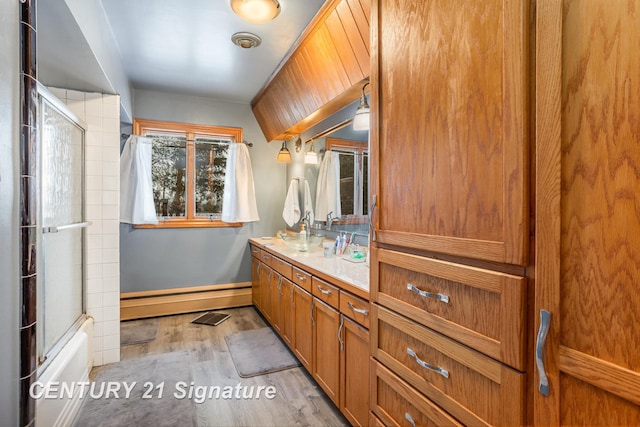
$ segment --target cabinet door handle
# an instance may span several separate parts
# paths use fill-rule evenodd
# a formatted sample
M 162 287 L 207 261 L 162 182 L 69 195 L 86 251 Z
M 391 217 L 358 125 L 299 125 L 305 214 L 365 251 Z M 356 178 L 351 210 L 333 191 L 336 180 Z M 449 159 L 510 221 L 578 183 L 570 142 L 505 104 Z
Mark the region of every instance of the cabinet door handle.
M 306 277 L 301 275 L 297 273 L 296 272 L 296 277 L 298 280 L 303 281 L 303 282 L 307 280 L 307 278 Z
M 371 232 L 371 237 L 372 241 L 376 241 L 377 237 L 376 235 L 376 231 L 373 225 L 372 219 L 373 213 L 375 209 L 377 201 L 377 197 L 376 195 L 372 195 L 372 200 L 371 205 L 369 209 L 369 225 Z
M 544 352 L 546 340 L 550 325 L 551 313 L 546 310 L 540 310 L 540 325 L 537 336 L 536 343 L 536 349 L 535 360 L 539 378 L 539 384 L 538 391 L 544 396 L 549 397 L 549 383 L 544 364 Z
M 347 303 L 347 304 L 350 309 L 357 313 L 362 314 L 366 316 L 368 315 L 368 310 L 355 307 L 349 300 Z
M 331 290 L 327 290 L 323 289 L 320 285 L 317 285 L 317 289 L 323 294 L 327 295 L 331 295 Z
M 263 263 L 258 262 L 258 264 L 257 268 L 256 273 L 259 275 L 262 264 Z
M 407 412 L 405 414 L 405 419 L 410 423 L 412 427 L 416 427 L 416 424 L 414 420 L 411 415 Z
M 444 369 L 427 363 L 420 359 L 417 355 L 411 348 L 407 348 L 407 354 L 411 356 L 415 359 L 416 363 L 426 369 L 437 373 L 441 375 L 446 378 L 449 378 L 449 372 Z
M 312 324 L 312 328 L 315 324 L 315 320 L 313 315 L 313 311 L 315 302 L 316 301 L 312 299 L 312 302 L 310 310 L 310 315 Z
M 407 283 L 407 290 L 414 292 L 423 297 L 428 298 L 434 299 L 448 304 L 449 302 L 449 296 L 447 295 L 427 292 L 421 290 L 414 285 L 410 283 Z
M 295 287 L 291 286 L 290 295 L 290 302 L 292 306 L 292 309 L 296 308 L 295 307 L 294 292 L 294 288 Z
M 281 297 L 283 296 L 282 289 L 282 279 L 281 275 L 278 279 L 277 287 L 280 298 Z
M 344 342 L 342 338 L 342 332 L 344 324 L 344 317 L 342 314 L 340 317 L 340 322 L 338 330 L 338 339 L 340 347 L 340 351 L 343 351 L 344 349 Z

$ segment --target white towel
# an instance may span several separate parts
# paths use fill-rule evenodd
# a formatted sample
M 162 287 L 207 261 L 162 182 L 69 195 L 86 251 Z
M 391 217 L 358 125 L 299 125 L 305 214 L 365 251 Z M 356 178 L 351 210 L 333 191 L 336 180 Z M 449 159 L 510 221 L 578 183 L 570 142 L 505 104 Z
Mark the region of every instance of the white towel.
M 314 224 L 315 218 L 312 199 L 311 201 L 311 196 L 309 184 L 307 180 L 303 183 L 305 184 L 304 193 L 304 208 L 305 216 L 308 211 L 309 213 L 309 225 L 311 226 Z
M 316 196 L 315 213 L 319 218 L 325 218 L 331 211 L 333 217 L 341 217 L 340 188 L 340 174 L 338 153 L 327 151 L 321 164 L 318 176 Z
M 286 197 L 282 215 L 284 219 L 288 226 L 292 226 L 298 222 L 301 216 L 300 206 L 299 201 L 299 185 L 297 179 L 292 179 L 289 186 Z
M 222 211 L 221 218 L 223 222 L 246 222 L 259 221 L 251 163 L 248 149 L 244 143 L 231 143 L 229 146 L 226 168 Z
M 153 196 L 153 190 L 151 169 L 152 165 L 152 147 L 153 139 L 132 134 L 127 140 L 121 155 L 120 172 L 121 191 L 120 196 L 120 222 L 134 224 L 154 224 L 158 222 L 156 214 Z

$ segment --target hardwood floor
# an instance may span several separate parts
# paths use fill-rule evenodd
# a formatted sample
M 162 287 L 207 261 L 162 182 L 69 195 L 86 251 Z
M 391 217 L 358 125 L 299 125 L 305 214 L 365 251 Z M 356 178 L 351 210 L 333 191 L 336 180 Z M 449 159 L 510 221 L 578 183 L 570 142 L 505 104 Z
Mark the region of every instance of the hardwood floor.
M 198 426 L 344 426 L 349 425 L 346 420 L 302 367 L 250 378 L 240 378 L 236 371 L 225 341 L 224 336 L 234 332 L 263 327 L 267 325 L 252 306 L 225 310 L 231 317 L 216 327 L 189 323 L 199 314 L 195 313 L 157 318 L 159 325 L 156 339 L 148 343 L 123 346 L 121 350 L 121 361 L 155 354 L 186 350 L 190 352 L 193 381 L 198 385 L 235 387 L 239 382 L 243 386 L 275 386 L 277 395 L 272 401 L 264 398 L 247 400 L 239 399 L 208 399 L 196 406 Z

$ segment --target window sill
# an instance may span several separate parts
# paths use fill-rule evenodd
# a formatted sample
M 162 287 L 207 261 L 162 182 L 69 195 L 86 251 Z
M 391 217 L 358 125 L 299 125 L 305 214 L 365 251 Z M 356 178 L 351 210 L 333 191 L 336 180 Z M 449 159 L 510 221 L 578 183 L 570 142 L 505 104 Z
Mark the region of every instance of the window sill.
M 213 228 L 236 227 L 240 227 L 244 224 L 240 222 L 230 223 L 224 222 L 220 220 L 210 220 L 169 220 L 159 221 L 158 224 L 143 224 L 133 225 L 133 229 L 155 229 L 178 228 Z

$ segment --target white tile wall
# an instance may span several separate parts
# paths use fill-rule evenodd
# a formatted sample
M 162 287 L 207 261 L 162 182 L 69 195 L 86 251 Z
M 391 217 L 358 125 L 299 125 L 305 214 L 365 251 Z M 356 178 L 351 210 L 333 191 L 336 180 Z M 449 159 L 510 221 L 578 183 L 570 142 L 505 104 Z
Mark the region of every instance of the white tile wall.
M 88 93 L 57 88 L 48 89 L 62 101 L 87 125 L 85 161 L 86 173 L 86 219 L 93 223 L 87 230 L 87 256 L 86 261 L 87 285 L 87 314 L 94 318 L 93 357 L 94 366 L 120 361 L 120 311 L 119 300 L 120 288 L 119 265 L 119 153 L 120 146 L 119 96 L 96 93 Z

